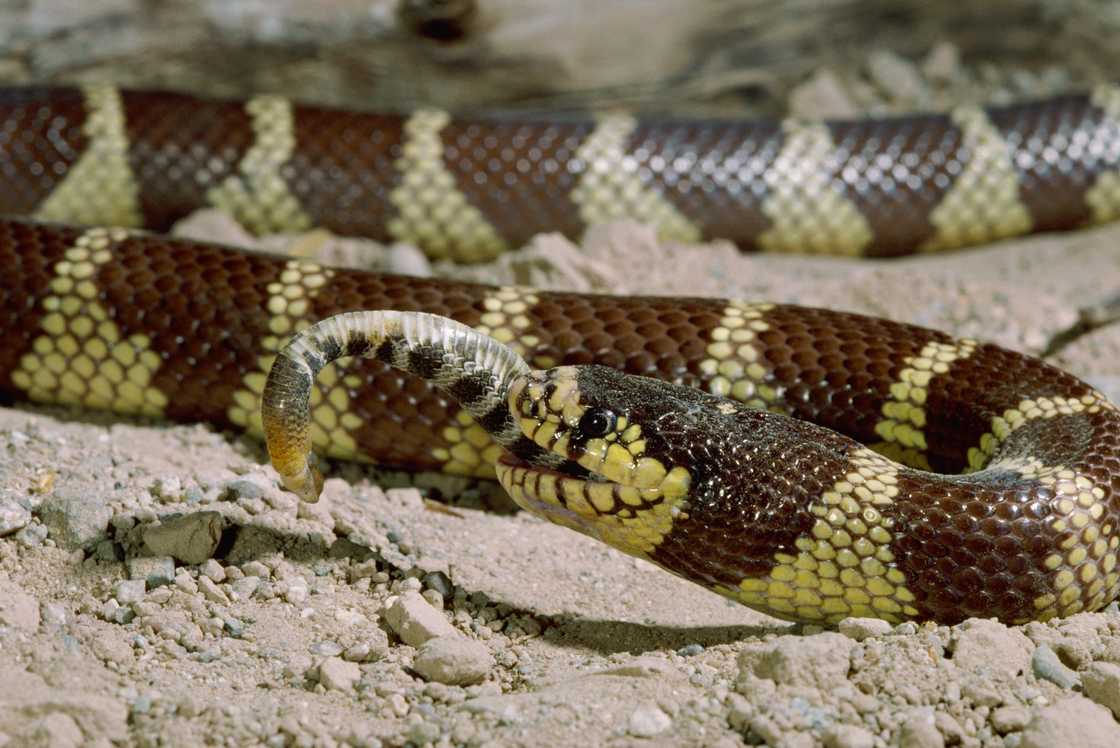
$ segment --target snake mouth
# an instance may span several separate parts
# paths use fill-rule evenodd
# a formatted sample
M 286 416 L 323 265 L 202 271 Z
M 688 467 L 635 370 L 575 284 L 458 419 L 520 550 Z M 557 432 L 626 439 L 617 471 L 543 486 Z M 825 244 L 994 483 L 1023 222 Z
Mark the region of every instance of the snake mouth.
M 517 470 L 538 476 L 548 476 L 559 481 L 611 483 L 606 477 L 588 470 L 575 462 L 567 461 L 554 466 L 541 465 L 532 463 L 507 450 L 503 450 L 497 460 L 497 467 L 509 470 Z
M 560 469 L 530 463 L 507 451 L 503 451 L 494 465 L 499 482 L 514 501 L 523 509 L 553 522 L 599 538 L 594 518 L 601 510 L 612 511 L 602 503 L 605 496 L 613 496 L 619 486 L 594 473 L 571 474 Z M 592 505 L 590 496 L 601 497 Z

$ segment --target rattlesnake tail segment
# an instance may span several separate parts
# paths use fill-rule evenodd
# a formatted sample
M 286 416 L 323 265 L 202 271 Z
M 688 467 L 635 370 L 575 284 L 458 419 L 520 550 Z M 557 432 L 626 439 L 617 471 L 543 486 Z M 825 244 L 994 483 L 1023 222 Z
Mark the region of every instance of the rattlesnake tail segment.
M 377 359 L 429 381 L 458 402 L 503 448 L 534 464 L 553 464 L 559 461 L 522 435 L 505 402 L 512 382 L 530 370 L 524 360 L 510 348 L 458 322 L 430 314 L 414 312 L 378 311 L 356 311 L 331 316 L 295 335 L 279 353 L 269 373 L 262 398 L 262 420 L 270 458 L 287 488 L 307 501 L 316 501 L 322 489 L 322 474 L 311 461 L 311 395 L 315 377 L 327 365 L 341 358 L 356 356 Z

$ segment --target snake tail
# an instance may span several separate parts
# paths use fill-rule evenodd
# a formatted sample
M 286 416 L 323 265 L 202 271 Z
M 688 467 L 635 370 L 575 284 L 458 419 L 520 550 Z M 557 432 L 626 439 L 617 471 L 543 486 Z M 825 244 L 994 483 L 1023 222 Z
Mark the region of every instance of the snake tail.
M 279 353 L 269 373 L 262 397 L 261 416 L 270 459 L 287 489 L 309 502 L 317 501 L 322 489 L 323 474 L 312 461 L 311 404 L 313 382 L 322 369 L 337 359 L 352 356 L 374 358 L 427 380 L 454 399 L 487 431 L 501 448 L 530 463 L 556 466 L 562 460 L 522 435 L 505 402 L 512 382 L 529 372 L 528 364 L 511 348 L 456 321 L 428 313 L 389 311 L 356 311 L 334 315 L 296 334 Z

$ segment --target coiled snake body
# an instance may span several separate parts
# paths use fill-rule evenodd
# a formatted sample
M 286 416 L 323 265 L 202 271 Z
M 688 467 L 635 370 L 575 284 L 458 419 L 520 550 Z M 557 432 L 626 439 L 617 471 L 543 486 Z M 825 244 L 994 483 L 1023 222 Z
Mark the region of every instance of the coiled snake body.
M 457 121 L 435 111 L 399 118 L 295 108 L 273 96 L 238 105 L 96 87 L 85 90 L 19 90 L 0 93 L 0 209 L 33 217 L 0 220 L 0 395 L 230 425 L 263 434 L 258 405 L 276 354 L 295 331 L 344 311 L 387 309 L 434 313 L 502 342 L 537 370 L 484 386 L 486 366 L 468 376 L 432 354 L 456 349 L 451 337 L 407 351 L 397 326 L 382 335 L 392 346 L 322 349 L 327 360 L 345 352 L 367 354 L 322 371 L 309 403 L 308 440 L 327 455 L 411 468 L 498 476 L 519 503 L 755 607 L 789 618 L 829 621 L 852 615 L 956 621 L 975 614 L 1015 622 L 1101 608 L 1120 594 L 1120 414 L 1090 386 L 1040 361 L 987 344 L 874 318 L 807 308 L 731 300 L 593 296 L 366 273 L 141 233 L 202 205 L 224 206 L 257 231 L 324 224 L 342 232 L 414 240 L 435 255 L 481 260 L 545 227 L 576 234 L 587 223 L 628 214 L 654 223 L 666 237 L 728 236 L 747 248 L 898 254 L 1110 219 L 1120 207 L 1120 132 L 1115 88 L 996 112 L 846 124 L 646 123 L 623 117 L 548 122 L 490 118 Z M 80 228 L 42 222 L 62 220 L 117 228 Z M 661 380 L 627 378 L 587 363 Z

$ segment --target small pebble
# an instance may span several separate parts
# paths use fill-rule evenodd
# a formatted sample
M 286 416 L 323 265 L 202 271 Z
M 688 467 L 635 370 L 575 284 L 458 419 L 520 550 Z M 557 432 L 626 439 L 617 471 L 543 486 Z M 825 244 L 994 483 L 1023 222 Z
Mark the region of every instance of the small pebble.
M 822 737 L 825 748 L 875 748 L 875 736 L 864 728 L 856 725 L 838 724 L 826 730 Z
M 113 597 L 122 605 L 128 605 L 143 600 L 146 590 L 146 581 L 142 579 L 119 580 L 113 587 Z
M 131 710 L 134 714 L 146 714 L 152 709 L 152 699 L 146 695 L 141 695 L 132 703 Z
M 235 599 L 240 600 L 250 599 L 260 586 L 261 582 L 260 578 L 256 576 L 245 576 L 231 583 L 230 589 Z
M 227 481 L 222 485 L 223 490 L 229 494 L 232 499 L 258 499 L 262 497 L 266 489 L 257 479 L 246 477 L 242 477 Z
M 30 632 L 35 631 L 39 626 L 41 621 L 40 606 L 39 601 L 32 595 L 21 592 L 9 591 L 0 596 L 0 630 L 8 626 Z M 8 659 L 12 658 L 9 653 Z M 0 644 L 0 649 L 4 648 Z
M 418 746 L 427 745 L 434 743 L 440 739 L 442 731 L 439 725 L 430 721 L 422 721 L 411 724 L 406 733 L 408 740 Z
M 409 244 L 394 244 L 389 249 L 386 265 L 387 272 L 410 275 L 420 277 L 431 277 L 432 269 L 427 257 L 420 250 Z
M 225 592 L 208 577 L 204 576 L 200 576 L 197 580 L 198 587 L 205 597 L 213 602 L 224 605 L 228 605 L 231 602 Z
M 684 657 L 694 656 L 700 654 L 705 650 L 704 646 L 698 643 L 690 643 L 677 650 L 677 654 Z
M 149 590 L 157 587 L 169 584 L 175 579 L 175 567 L 173 559 L 167 556 L 161 557 L 135 557 L 126 559 L 126 568 L 130 579 L 141 579 L 145 581 Z
M 343 652 L 342 646 L 337 642 L 330 640 L 321 640 L 310 645 L 309 650 L 313 655 L 329 657 L 335 657 L 339 655 Z
M 1031 658 L 1031 666 L 1036 677 L 1047 680 L 1067 690 L 1080 685 L 1080 678 L 1076 672 L 1063 664 L 1052 648 L 1044 643 L 1037 646 Z
M 942 748 L 945 744 L 944 738 L 937 729 L 932 708 L 920 708 L 915 710 L 903 721 L 899 734 L 899 748 Z
M 994 710 L 990 716 L 990 720 L 997 733 L 1004 735 L 1010 732 L 1019 731 L 1029 722 L 1030 714 L 1026 708 L 1019 706 L 1004 706 Z
M 289 603 L 298 605 L 304 603 L 309 595 L 309 587 L 305 580 L 301 578 L 297 578 L 289 580 L 283 594 L 284 599 Z
M 329 657 L 319 665 L 319 680 L 322 685 L 329 690 L 348 691 L 361 677 L 361 670 L 357 664 L 345 661 L 336 657 Z
M 186 564 L 201 564 L 212 556 L 220 540 L 224 521 L 220 513 L 213 511 L 201 511 L 164 519 L 160 524 L 147 525 L 142 532 L 143 541 L 152 556 L 170 556 L 179 560 Z
M 878 87 L 892 100 L 900 102 L 921 102 L 928 96 L 928 87 L 920 72 L 913 63 L 889 51 L 882 50 L 871 53 L 867 59 L 868 73 Z
M 42 623 L 47 626 L 56 627 L 61 627 L 68 624 L 70 617 L 70 611 L 63 603 L 53 602 L 42 604 L 40 611 Z
M 631 714 L 628 725 L 628 732 L 637 737 L 652 737 L 665 731 L 672 725 L 672 719 L 656 705 L 646 705 L 638 708 Z
M 113 623 L 124 624 L 130 623 L 134 616 L 134 613 L 130 607 L 122 607 L 116 600 L 111 598 L 103 604 L 100 610 L 100 614 L 102 618 Z
M 149 592 L 145 598 L 147 602 L 157 606 L 165 604 L 172 598 L 173 593 L 170 587 L 163 586 Z
M 247 576 L 255 576 L 262 580 L 268 580 L 271 576 L 271 570 L 264 564 L 259 561 L 254 560 L 246 563 L 241 566 L 242 572 Z
M 431 589 L 425 589 L 421 594 L 429 603 L 435 609 L 440 610 L 444 608 L 444 597 L 437 590 Z
M 181 572 L 174 577 L 174 582 L 176 587 L 185 592 L 192 595 L 197 594 L 198 590 L 198 585 L 189 573 Z
M 443 571 L 436 571 L 425 574 L 422 580 L 424 586 L 439 593 L 445 600 L 451 598 L 454 594 L 454 588 L 448 576 Z
M 1108 662 L 1094 662 L 1082 674 L 1084 692 L 1087 697 L 1111 710 L 1116 719 L 1120 719 L 1120 665 Z
M 225 571 L 220 563 L 211 557 L 205 561 L 199 568 L 199 572 L 216 583 L 222 583 L 226 578 Z
M 842 634 L 858 642 L 873 637 L 887 634 L 892 631 L 892 625 L 887 621 L 880 619 L 857 617 L 851 617 L 840 620 L 836 629 Z
M 178 501 L 182 496 L 183 490 L 181 481 L 178 476 L 172 475 L 159 478 L 151 488 L 151 492 L 153 496 L 169 501 Z
M 385 609 L 384 618 L 388 624 L 407 645 L 418 647 L 430 639 L 459 635 L 458 631 L 453 627 L 442 612 L 436 609 L 416 591 L 402 593 Z
M 46 541 L 48 534 L 48 530 L 46 526 L 35 522 L 31 522 L 17 531 L 15 535 L 16 540 L 23 546 L 27 548 L 35 548 L 40 546 Z
M 0 538 L 18 531 L 27 526 L 31 521 L 32 514 L 28 509 L 13 501 L 0 501 Z
M 1109 710 L 1079 695 L 1069 695 L 1035 711 L 1021 734 L 1020 748 L 1116 748 L 1120 743 L 1120 727 L 1113 718 Z
M 451 685 L 471 685 L 483 681 L 494 666 L 494 660 L 488 649 L 480 643 L 457 634 L 432 638 L 419 646 L 413 664 L 413 669 L 425 679 Z

